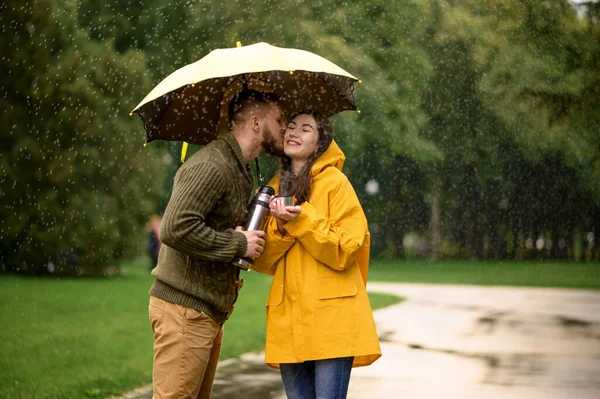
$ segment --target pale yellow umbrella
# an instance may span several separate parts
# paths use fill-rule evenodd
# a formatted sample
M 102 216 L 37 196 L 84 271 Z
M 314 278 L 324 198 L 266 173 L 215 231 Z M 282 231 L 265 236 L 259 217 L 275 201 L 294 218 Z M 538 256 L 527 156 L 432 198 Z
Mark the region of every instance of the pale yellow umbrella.
M 281 105 L 288 114 L 309 109 L 330 116 L 345 110 L 356 110 L 353 94 L 354 84 L 358 79 L 327 59 L 305 50 L 275 47 L 264 42 L 242 47 L 240 47 L 214 50 L 198 61 L 178 69 L 158 84 L 140 103 L 132 112 L 140 115 L 146 130 L 148 142 L 158 139 L 177 140 L 203 145 L 214 139 L 220 130 L 227 128 L 227 102 L 243 87 L 277 93 L 281 100 Z

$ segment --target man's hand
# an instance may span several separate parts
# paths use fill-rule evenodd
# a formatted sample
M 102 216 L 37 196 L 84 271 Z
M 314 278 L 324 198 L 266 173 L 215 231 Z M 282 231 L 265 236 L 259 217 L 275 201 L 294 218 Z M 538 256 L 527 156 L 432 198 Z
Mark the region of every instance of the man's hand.
M 244 257 L 258 257 L 262 252 L 264 248 L 265 242 L 265 232 L 260 230 L 249 231 L 245 231 L 239 226 L 235 229 L 245 235 L 247 240 L 247 248 Z

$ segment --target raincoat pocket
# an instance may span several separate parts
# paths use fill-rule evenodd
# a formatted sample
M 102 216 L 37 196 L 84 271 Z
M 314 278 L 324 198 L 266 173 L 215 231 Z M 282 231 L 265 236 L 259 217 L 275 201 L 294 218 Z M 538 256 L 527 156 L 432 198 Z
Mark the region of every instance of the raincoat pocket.
M 317 278 L 313 280 L 313 293 L 315 299 L 327 299 L 354 296 L 357 294 L 357 290 L 356 283 L 353 276 L 339 276 L 331 277 Z
M 330 335 L 348 334 L 356 329 L 354 313 L 355 311 L 355 299 L 358 290 L 353 276 L 340 276 L 336 277 L 317 278 L 313 280 L 314 313 L 315 319 L 315 325 L 318 331 Z
M 275 306 L 280 305 L 283 299 L 284 288 L 283 284 L 277 284 L 275 283 L 271 285 L 269 296 L 268 295 L 266 306 Z

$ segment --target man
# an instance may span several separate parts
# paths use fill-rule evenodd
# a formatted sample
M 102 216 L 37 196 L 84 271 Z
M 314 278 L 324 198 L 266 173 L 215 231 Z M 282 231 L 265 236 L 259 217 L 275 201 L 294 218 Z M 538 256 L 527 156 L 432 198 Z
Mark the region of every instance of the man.
M 253 178 L 248 165 L 263 149 L 275 153 L 282 152 L 284 124 L 282 112 L 275 95 L 248 90 L 235 96 L 229 107 L 230 130 L 198 151 L 181 166 L 175 177 L 173 190 L 162 221 L 160 235 L 163 244 L 157 266 L 151 274 L 157 279 L 150 291 L 149 315 L 155 338 L 154 347 L 153 380 L 154 399 L 179 398 L 210 398 L 213 383 L 221 347 L 224 323 L 231 314 L 243 281 L 239 277 L 240 269 L 230 263 L 234 258 L 243 256 L 258 257 L 264 246 L 264 231 L 242 231 L 241 226 L 247 215 L 247 207 L 253 191 Z

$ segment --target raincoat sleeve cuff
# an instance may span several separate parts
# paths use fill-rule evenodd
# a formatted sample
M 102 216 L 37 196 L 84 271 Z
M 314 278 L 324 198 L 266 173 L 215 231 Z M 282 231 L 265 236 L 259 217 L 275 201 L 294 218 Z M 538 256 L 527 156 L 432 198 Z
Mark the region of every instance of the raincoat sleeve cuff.
M 267 232 L 267 240 L 270 240 L 272 242 L 280 241 L 287 242 L 285 241 L 291 242 L 295 242 L 295 237 L 293 237 L 288 234 L 282 235 L 277 227 L 277 223 L 273 217 L 268 224 L 266 234 Z
M 242 233 L 237 231 L 233 231 L 233 238 L 234 240 L 237 244 L 237 248 L 236 257 L 242 257 L 245 255 L 247 248 L 247 241 L 246 236 Z
M 313 230 L 314 227 L 312 221 L 311 216 L 316 214 L 316 210 L 312 204 L 306 202 L 302 204 L 301 211 L 296 218 L 290 221 L 285 224 L 285 228 L 289 235 L 300 238 L 309 232 Z

